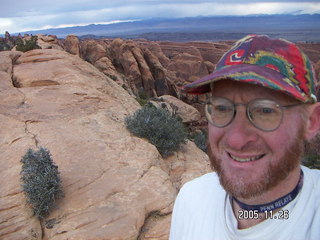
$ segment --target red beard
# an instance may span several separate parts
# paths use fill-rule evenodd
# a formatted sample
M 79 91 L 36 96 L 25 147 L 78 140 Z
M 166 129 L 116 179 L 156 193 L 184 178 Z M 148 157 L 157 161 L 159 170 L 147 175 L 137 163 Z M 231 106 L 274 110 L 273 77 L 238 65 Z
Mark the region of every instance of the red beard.
M 216 158 L 211 150 L 210 142 L 208 148 L 208 154 L 210 161 L 212 169 L 217 172 L 220 180 L 220 183 L 224 188 L 228 194 L 237 198 L 249 198 L 258 196 L 267 191 L 271 189 L 277 185 L 282 181 L 300 164 L 300 160 L 303 154 L 304 150 L 304 127 L 300 127 L 302 128 L 298 131 L 298 136 L 290 146 L 286 150 L 280 161 L 279 161 L 274 164 L 270 164 L 268 169 L 264 174 L 260 176 L 259 180 L 254 182 L 249 182 L 244 178 L 232 179 L 227 177 L 225 168 L 224 170 L 221 163 L 221 159 Z

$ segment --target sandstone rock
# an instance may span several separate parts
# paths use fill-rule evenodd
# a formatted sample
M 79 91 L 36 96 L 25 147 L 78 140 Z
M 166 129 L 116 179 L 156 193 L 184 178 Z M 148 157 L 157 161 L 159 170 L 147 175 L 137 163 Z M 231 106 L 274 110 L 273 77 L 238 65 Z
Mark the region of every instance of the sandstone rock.
M 170 179 L 176 189 L 180 189 L 185 183 L 193 179 L 211 171 L 209 160 L 207 155 L 202 152 L 193 142 L 188 141 L 186 145 L 179 151 L 173 155 L 165 159 L 163 168 L 170 172 Z M 142 229 L 142 232 L 139 239 L 144 240 L 148 239 L 161 240 L 167 240 L 169 237 L 169 232 L 171 220 L 171 215 L 162 214 L 161 212 L 152 212 L 146 220 L 145 224 Z
M 199 50 L 195 47 L 194 47 L 192 43 L 187 43 L 169 42 L 160 42 L 159 44 L 164 54 L 170 59 L 180 54 L 184 53 L 195 56 L 201 57 L 201 54 Z
M 81 43 L 80 50 L 81 57 L 85 60 L 93 64 L 98 60 L 103 57 L 106 56 L 106 45 L 102 42 L 98 42 L 94 40 L 86 40 Z
M 131 50 L 135 47 L 132 42 L 125 42 L 119 39 L 116 39 L 112 42 L 111 47 L 111 55 L 113 59 L 116 64 L 116 66 L 120 67 L 123 71 L 128 80 L 128 84 L 130 88 L 136 94 L 137 94 L 139 90 L 143 88 L 142 78 L 141 75 L 138 63 L 132 51 Z
M 297 45 L 309 58 L 313 63 L 315 63 L 319 61 L 320 45 L 320 43 L 297 43 Z
M 205 61 L 204 64 L 205 64 L 207 69 L 209 73 L 213 72 L 215 69 L 215 67 L 216 65 L 209 61 Z
M 106 77 L 90 64 L 85 62 L 77 56 L 71 55 L 63 51 L 49 49 L 45 50 L 35 50 L 29 51 L 22 55 L 17 61 L 18 65 L 15 66 L 14 71 L 14 80 L 18 87 L 25 87 L 44 86 L 66 84 L 81 84 L 90 86 L 95 84 L 101 79 L 101 86 L 104 78 Z M 85 75 L 91 75 L 92 79 L 88 78 L 87 76 L 84 78 Z M 79 65 L 81 65 L 82 71 L 79 71 Z
M 126 76 L 129 86 L 136 95 L 142 89 L 147 92 L 148 96 L 153 96 L 157 94 L 154 91 L 155 87 L 154 86 L 154 79 L 152 74 L 150 71 L 149 67 L 144 58 L 142 50 L 138 47 L 131 41 L 124 41 L 120 39 L 115 39 L 111 44 L 110 50 L 112 59 L 118 69 L 122 69 L 125 76 Z
M 207 155 L 201 150 L 192 142 L 188 141 L 186 145 L 179 151 L 175 154 L 165 159 L 165 165 L 167 169 L 170 169 L 170 178 L 172 182 L 176 189 L 180 189 L 185 183 L 193 179 L 211 171 L 210 163 Z
M 146 49 L 144 53 L 144 56 L 147 62 L 150 67 L 150 71 L 151 71 L 154 78 L 154 89 L 156 93 L 156 96 L 163 95 L 169 93 L 172 95 L 177 95 L 176 93 L 177 91 L 171 87 L 169 77 L 168 71 L 163 67 L 159 59 L 148 49 Z
M 112 62 L 108 57 L 103 57 L 94 63 L 94 65 L 95 67 L 102 72 L 107 76 L 118 83 L 121 86 L 126 85 L 126 83 L 123 78 L 117 71 Z
M 38 36 L 37 34 L 37 45 L 41 47 L 43 49 L 52 49 L 63 50 L 63 49 L 59 44 L 56 36 L 55 35 L 51 35 L 47 36 L 48 35 L 43 35 L 39 34 Z
M 208 61 L 214 64 L 216 64 L 223 54 L 231 47 L 232 43 L 227 42 L 223 42 L 215 43 L 217 42 L 212 43 L 208 42 L 192 42 L 194 43 L 189 43 L 191 44 L 198 49 L 204 61 Z
M 173 114 L 175 114 L 179 117 L 181 118 L 184 123 L 189 123 L 194 122 L 200 120 L 201 116 L 199 111 L 193 107 L 174 97 L 169 95 L 164 95 L 160 97 L 159 97 L 157 101 L 150 101 L 152 104 L 159 108 L 164 108 L 166 109 Z
M 152 74 L 150 71 L 149 67 L 144 58 L 143 53 L 140 48 L 136 47 L 133 47 L 131 51 L 132 51 L 134 57 L 138 65 L 142 80 L 143 89 L 150 95 L 148 96 L 154 96 L 157 94 L 154 92 L 155 88 L 154 79 Z
M 201 57 L 197 56 L 194 56 L 187 53 L 183 53 L 176 56 L 168 67 L 169 70 L 174 71 L 176 72 L 176 76 L 188 82 L 190 81 L 190 78 L 194 77 L 199 78 L 209 74 L 208 70 L 204 62 Z
M 139 239 L 137 240 L 168 240 L 169 238 L 169 234 L 168 229 L 170 229 L 171 219 L 171 215 L 161 215 L 157 213 L 152 213 L 148 218 L 143 228 L 142 227 L 142 232 Z
M 13 63 L 22 55 L 22 52 L 16 51 L 3 51 L 1 52 L 0 53 L 0 71 L 7 72 L 8 74 L 12 74 L 13 67 Z
M 159 44 L 159 43 L 148 41 L 144 41 L 142 42 L 138 42 L 140 46 L 142 46 L 144 49 L 145 50 L 147 49 L 152 52 L 152 53 L 158 60 L 161 64 L 162 66 L 166 67 L 169 65 L 170 61 L 170 59 L 163 53 L 162 49 Z
M 74 55 L 76 55 L 80 56 L 80 42 L 77 36 L 73 35 L 68 35 L 65 40 L 64 42 L 65 48 L 66 51 Z
M 169 233 L 170 217 L 177 189 L 187 180 L 207 172 L 207 157 L 190 142 L 178 153 L 168 159 L 162 159 L 156 148 L 145 140 L 134 137 L 125 129 L 124 118 L 139 109 L 138 103 L 122 88 L 90 64 L 73 55 L 58 50 L 49 49 L 45 50 L 34 50 L 23 54 L 13 65 L 13 76 L 6 71 L 1 71 L 0 90 L 0 124 L 7 127 L 0 128 L 1 175 L 0 214 L 0 239 L 52 239 L 56 240 L 71 239 L 135 239 L 152 236 L 161 236 L 164 240 Z M 19 174 L 21 167 L 20 160 L 29 147 L 35 149 L 40 146 L 48 148 L 59 169 L 62 180 L 65 197 L 57 202 L 57 206 L 46 220 L 41 223 L 32 215 L 29 207 L 25 203 L 24 196 L 20 189 Z M 15 79 L 20 88 L 10 87 L 11 79 Z M 153 213 L 167 218 L 152 218 Z M 3 61 L 10 63 L 8 59 Z

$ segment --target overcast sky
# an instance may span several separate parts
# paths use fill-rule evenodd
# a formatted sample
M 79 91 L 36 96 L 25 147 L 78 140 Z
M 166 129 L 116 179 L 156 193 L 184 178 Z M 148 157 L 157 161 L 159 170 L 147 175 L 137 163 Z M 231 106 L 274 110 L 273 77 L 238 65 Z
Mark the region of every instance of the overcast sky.
M 143 19 L 155 17 L 187 17 L 204 16 L 227 15 L 269 14 L 295 13 L 296 14 L 309 14 L 320 13 L 320 0 L 311 0 L 307 1 L 299 0 L 215 0 L 208 1 L 202 0 L 187 0 L 183 1 L 171 0 L 111 0 L 44 0 L 0 0 L 0 35 L 7 31 L 14 33 L 32 30 L 71 26 L 79 26 L 91 24 L 108 23 L 116 21 L 122 21 Z

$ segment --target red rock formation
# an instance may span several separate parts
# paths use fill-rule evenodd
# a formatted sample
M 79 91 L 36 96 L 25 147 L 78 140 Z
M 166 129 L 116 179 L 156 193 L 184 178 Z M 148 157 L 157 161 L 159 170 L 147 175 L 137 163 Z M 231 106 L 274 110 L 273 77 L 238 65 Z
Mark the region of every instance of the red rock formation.
M 203 174 L 210 170 L 207 156 L 191 142 L 187 142 L 183 149 L 167 159 L 162 158 L 155 147 L 145 140 L 132 136 L 125 127 L 125 117 L 131 115 L 139 108 L 139 103 L 121 87 L 91 64 L 74 55 L 54 49 L 39 49 L 26 52 L 0 52 L 0 125 L 5 127 L 0 127 L 0 163 L 1 167 L 0 182 L 0 201 L 1 205 L 0 218 L 0 239 L 113 239 L 168 239 L 172 208 L 177 191 L 185 182 Z M 35 149 L 40 146 L 48 148 L 59 169 L 65 197 L 57 202 L 58 207 L 52 211 L 49 217 L 41 222 L 32 214 L 20 186 L 21 158 L 29 148 Z M 12 82 L 14 78 L 17 84 L 16 88 Z
M 110 39 L 98 40 L 88 40 L 80 41 L 71 36 L 64 41 L 65 49 L 75 54 L 80 50 L 82 58 L 93 64 L 101 71 L 116 81 L 130 92 L 136 94 L 142 89 L 151 97 L 154 96 L 168 95 L 179 96 L 179 88 L 185 84 L 193 81 L 213 71 L 216 63 L 221 57 L 234 43 L 234 41 L 216 42 L 190 42 L 186 43 L 176 42 L 153 42 L 141 39 L 135 40 Z M 298 43 L 299 47 L 309 56 L 311 60 L 315 63 L 319 60 L 320 44 Z M 319 71 L 317 66 L 317 73 Z
M 68 35 L 64 42 L 64 44 L 65 50 L 70 53 L 74 55 L 76 55 L 80 56 L 80 42 L 77 36 L 73 35 Z

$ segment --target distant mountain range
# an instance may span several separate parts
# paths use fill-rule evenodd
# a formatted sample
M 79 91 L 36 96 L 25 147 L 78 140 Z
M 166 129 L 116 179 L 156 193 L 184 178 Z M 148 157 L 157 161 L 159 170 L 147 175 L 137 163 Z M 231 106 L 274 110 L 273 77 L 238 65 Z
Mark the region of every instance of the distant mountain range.
M 161 18 L 144 20 L 103 25 L 93 25 L 74 27 L 60 28 L 25 32 L 29 34 L 49 34 L 56 35 L 60 38 L 64 38 L 68 35 L 73 34 L 81 38 L 96 38 L 107 37 L 112 38 L 119 37 L 127 39 L 130 38 L 135 39 L 140 38 L 144 38 L 148 40 L 171 41 L 207 41 L 234 40 L 251 33 L 267 34 L 274 37 L 281 37 L 293 41 L 297 41 L 320 42 L 320 14 L 303 14 L 299 15 L 262 15 L 207 17 L 200 17 L 172 19 L 167 19 Z

